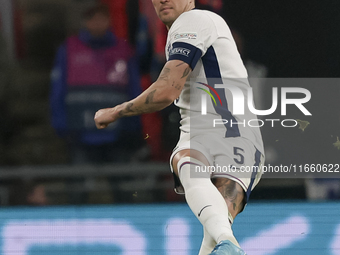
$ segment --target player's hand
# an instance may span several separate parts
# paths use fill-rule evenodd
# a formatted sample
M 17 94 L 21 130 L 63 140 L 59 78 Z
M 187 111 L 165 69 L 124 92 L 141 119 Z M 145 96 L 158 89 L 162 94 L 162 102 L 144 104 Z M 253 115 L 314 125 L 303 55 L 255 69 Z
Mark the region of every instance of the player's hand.
M 118 118 L 118 113 L 116 107 L 112 108 L 108 108 L 102 109 L 96 112 L 94 119 L 96 126 L 98 129 L 102 129 L 106 128 L 109 124 L 116 121 L 119 117 Z

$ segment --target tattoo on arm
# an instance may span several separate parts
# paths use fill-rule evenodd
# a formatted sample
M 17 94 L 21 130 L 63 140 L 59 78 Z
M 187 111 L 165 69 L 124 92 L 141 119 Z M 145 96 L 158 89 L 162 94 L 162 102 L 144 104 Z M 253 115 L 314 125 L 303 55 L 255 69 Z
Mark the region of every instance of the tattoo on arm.
M 163 68 L 163 69 L 159 77 L 160 80 L 168 80 L 169 78 L 170 69 L 168 68 Z
M 176 85 L 174 81 L 172 84 L 172 88 L 173 87 L 178 90 L 181 90 L 182 88 L 183 87 L 179 84 Z
M 157 89 L 154 90 L 148 94 L 148 95 L 146 99 L 145 104 L 153 103 L 154 93 L 155 95 L 156 90 Z
M 179 64 L 175 67 L 178 67 L 186 63 L 183 62 Z
M 124 109 L 119 112 L 119 117 L 123 117 L 124 115 L 128 113 L 133 112 L 133 110 L 131 109 L 133 105 L 133 103 L 130 103 L 126 105 L 125 109 Z
M 182 75 L 181 79 L 187 77 L 189 74 L 191 69 L 189 68 L 191 67 L 187 67 L 183 73 L 183 77 Z
M 179 84 L 178 84 L 174 87 L 178 90 L 181 90 L 182 88 L 183 87 Z

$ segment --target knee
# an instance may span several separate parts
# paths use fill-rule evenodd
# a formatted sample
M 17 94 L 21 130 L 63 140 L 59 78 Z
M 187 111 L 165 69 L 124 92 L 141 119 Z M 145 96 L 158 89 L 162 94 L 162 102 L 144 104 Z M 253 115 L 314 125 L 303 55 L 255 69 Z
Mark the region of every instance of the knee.
M 179 163 L 184 157 L 188 157 L 190 158 L 189 162 L 192 158 L 193 161 L 199 161 L 199 164 L 203 166 L 208 165 L 209 165 L 209 163 L 205 156 L 200 152 L 196 150 L 185 149 L 187 150 L 182 150 L 177 153 L 176 154 L 173 158 L 171 163 L 175 174 L 178 176 L 179 176 L 179 172 L 178 174 L 180 164 Z
M 190 157 L 190 151 L 188 150 L 181 150 L 183 151 L 179 151 L 173 158 L 171 163 L 173 168 L 174 173 L 178 176 L 179 176 L 178 171 L 178 165 L 180 164 L 178 164 L 181 159 L 185 157 Z
M 210 176 L 210 172 L 202 172 L 203 167 L 204 169 L 204 164 L 200 161 L 194 158 L 190 157 L 182 157 L 178 162 L 177 164 L 178 174 L 179 179 L 181 182 L 185 190 L 191 187 L 203 186 L 209 183 L 211 184 Z

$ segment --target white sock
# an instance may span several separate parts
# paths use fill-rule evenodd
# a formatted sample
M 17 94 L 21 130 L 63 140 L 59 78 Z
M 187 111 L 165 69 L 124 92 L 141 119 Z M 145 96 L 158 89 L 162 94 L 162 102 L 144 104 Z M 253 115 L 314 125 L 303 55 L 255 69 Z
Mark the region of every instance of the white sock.
M 216 245 L 217 244 L 207 231 L 204 227 L 204 234 L 200 250 L 198 255 L 206 255 L 210 254 Z
M 205 165 L 198 160 L 190 157 L 184 157 L 179 160 L 177 165 L 180 179 L 185 191 L 186 200 L 193 213 L 194 213 L 208 233 L 216 243 L 218 243 L 223 240 L 229 240 L 236 245 L 239 246 L 237 241 L 233 234 L 228 217 L 228 208 L 224 199 L 220 193 L 210 180 L 210 173 L 199 173 L 200 178 L 197 178 L 198 173 L 194 171 L 196 167 L 202 167 Z

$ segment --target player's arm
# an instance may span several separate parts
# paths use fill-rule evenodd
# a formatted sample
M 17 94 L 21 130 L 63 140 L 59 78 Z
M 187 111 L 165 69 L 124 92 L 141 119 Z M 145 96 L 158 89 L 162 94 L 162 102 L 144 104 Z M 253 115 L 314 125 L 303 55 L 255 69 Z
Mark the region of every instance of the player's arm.
M 183 88 L 187 78 L 190 74 L 192 70 L 188 64 L 180 60 L 171 60 L 166 63 L 157 80 L 146 90 L 134 99 L 112 108 L 102 109 L 97 112 L 94 119 L 98 129 L 106 128 L 111 123 L 122 117 L 126 117 L 159 111 L 170 105 L 174 100 L 178 98 Z

